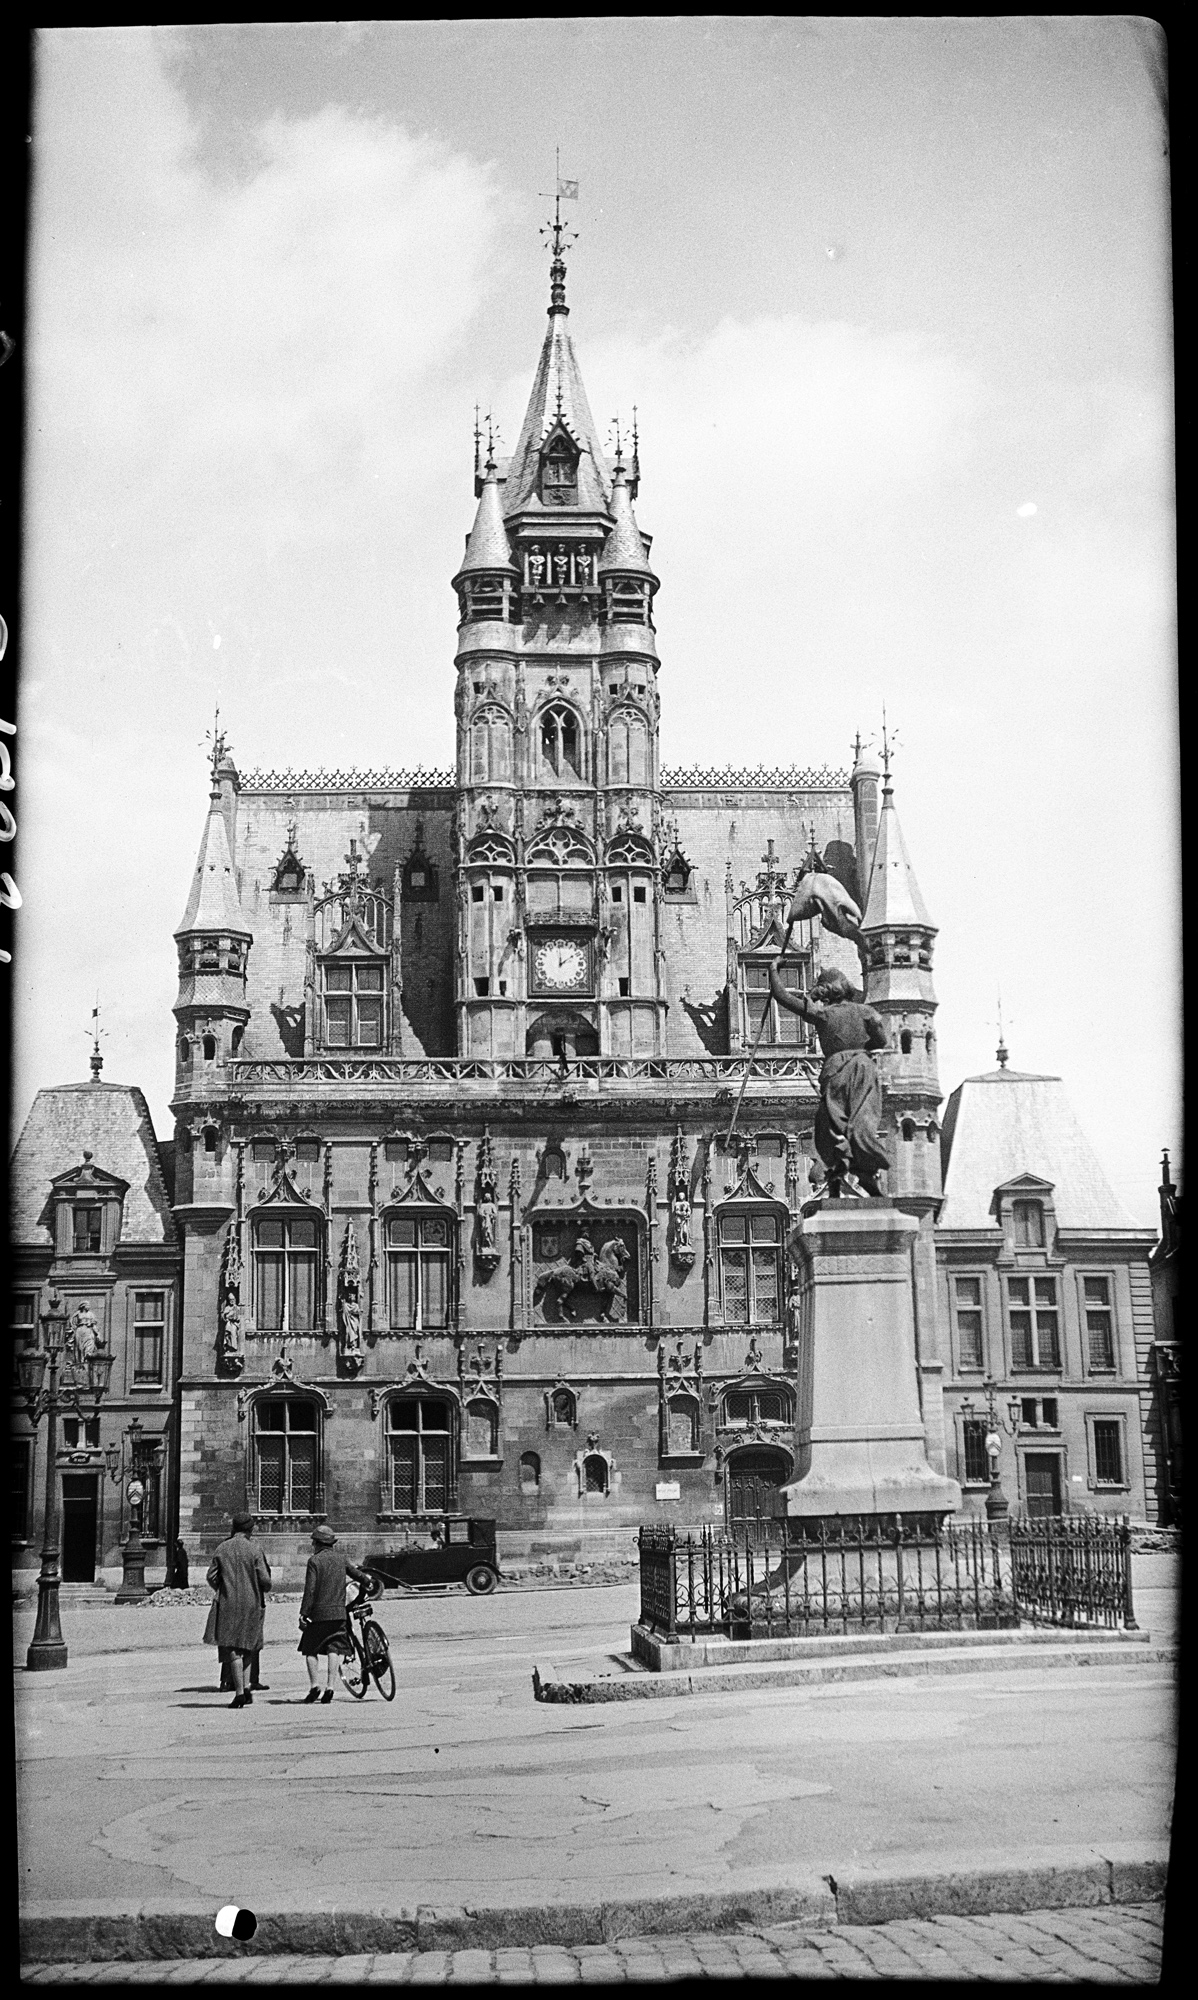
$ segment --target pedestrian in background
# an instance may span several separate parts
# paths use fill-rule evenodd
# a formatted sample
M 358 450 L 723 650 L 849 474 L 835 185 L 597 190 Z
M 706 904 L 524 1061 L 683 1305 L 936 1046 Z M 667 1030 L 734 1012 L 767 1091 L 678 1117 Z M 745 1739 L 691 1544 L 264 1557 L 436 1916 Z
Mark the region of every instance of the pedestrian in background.
M 347 1647 L 346 1580 L 351 1577 L 362 1586 L 372 1584 L 371 1574 L 349 1560 L 339 1547 L 333 1530 L 323 1523 L 312 1531 L 313 1554 L 309 1557 L 299 1617 L 301 1632 L 298 1650 L 305 1657 L 310 1686 L 305 1702 L 332 1703 L 338 1659 Z M 327 1684 L 322 1694 L 319 1684 L 319 1658 L 323 1653 L 327 1661 Z
M 253 1656 L 261 1647 L 264 1635 L 265 1594 L 271 1587 L 271 1571 L 263 1550 L 252 1542 L 253 1524 L 250 1514 L 233 1516 L 231 1537 L 217 1546 L 207 1573 L 207 1581 L 217 1594 L 209 1626 L 223 1664 L 229 1667 L 235 1692 L 230 1707 L 240 1709 L 252 1703 L 252 1692 L 246 1685 L 246 1670 Z
M 173 1587 L 186 1590 L 189 1586 L 189 1561 L 185 1545 L 180 1537 L 174 1542 L 174 1557 L 171 1581 Z

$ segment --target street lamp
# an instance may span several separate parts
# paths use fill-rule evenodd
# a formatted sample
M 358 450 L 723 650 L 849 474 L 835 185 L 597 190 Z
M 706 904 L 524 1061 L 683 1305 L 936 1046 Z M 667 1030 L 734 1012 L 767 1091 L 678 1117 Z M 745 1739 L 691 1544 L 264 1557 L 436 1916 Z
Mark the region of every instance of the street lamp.
M 51 1290 L 46 1311 L 40 1316 L 41 1345 L 23 1350 L 18 1359 L 18 1405 L 23 1407 L 36 1431 L 44 1414 L 47 1418 L 46 1476 L 43 1537 L 35 1629 L 27 1654 L 27 1670 L 66 1668 L 69 1653 L 62 1636 L 59 1606 L 60 1570 L 57 1449 L 59 1407 L 70 1407 L 85 1421 L 98 1419 L 101 1400 L 107 1390 L 114 1357 L 99 1346 L 86 1357 L 87 1386 L 94 1404 L 89 1420 L 80 1403 L 80 1383 L 72 1381 L 59 1390 L 59 1366 L 66 1342 L 67 1314 L 58 1292 Z M 49 1385 L 43 1387 L 48 1369 Z
M 991 1487 L 985 1505 L 988 1520 L 993 1523 L 1006 1518 L 1009 1513 L 1009 1503 L 1001 1487 L 1000 1462 L 1003 1432 L 1014 1437 L 1019 1429 L 1020 1398 L 1014 1394 L 1008 1399 L 1006 1417 L 999 1412 L 997 1400 L 997 1384 L 993 1376 L 987 1376 L 981 1384 L 986 1400 L 984 1415 L 976 1411 L 971 1399 L 965 1398 L 960 1406 L 963 1422 L 985 1422 L 984 1444 L 987 1455 Z

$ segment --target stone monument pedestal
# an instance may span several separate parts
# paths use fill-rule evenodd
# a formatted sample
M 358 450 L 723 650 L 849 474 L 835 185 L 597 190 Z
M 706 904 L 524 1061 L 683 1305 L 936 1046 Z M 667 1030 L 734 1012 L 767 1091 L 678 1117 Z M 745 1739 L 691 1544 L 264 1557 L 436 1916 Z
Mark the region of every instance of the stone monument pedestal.
M 796 1478 L 782 1490 L 787 1517 L 809 1521 L 836 1516 L 942 1515 L 958 1510 L 962 1496 L 957 1482 L 935 1472 L 927 1460 L 917 1374 L 912 1246 L 920 1225 L 883 1199 L 830 1200 L 801 1221 L 790 1242 L 800 1268 L 798 1328 L 799 1397 L 796 1436 Z

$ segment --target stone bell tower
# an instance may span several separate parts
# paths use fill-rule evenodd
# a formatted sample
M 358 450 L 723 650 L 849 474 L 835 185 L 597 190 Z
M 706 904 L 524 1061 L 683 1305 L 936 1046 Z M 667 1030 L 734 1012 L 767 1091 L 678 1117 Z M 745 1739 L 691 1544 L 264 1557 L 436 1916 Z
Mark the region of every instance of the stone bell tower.
M 611 461 L 600 443 L 570 337 L 559 199 L 549 234 L 552 253 L 549 321 L 519 439 L 509 459 L 498 458 L 490 430 L 484 459 L 476 433 L 476 517 L 454 585 L 461 608 L 457 657 L 456 1010 L 459 1055 L 566 1058 L 604 1053 L 657 1054 L 663 1046 L 666 1005 L 662 940 L 662 832 L 659 781 L 657 660 L 652 611 L 658 582 L 632 508 L 639 487 L 639 445 L 634 427 L 627 456 L 618 436 Z

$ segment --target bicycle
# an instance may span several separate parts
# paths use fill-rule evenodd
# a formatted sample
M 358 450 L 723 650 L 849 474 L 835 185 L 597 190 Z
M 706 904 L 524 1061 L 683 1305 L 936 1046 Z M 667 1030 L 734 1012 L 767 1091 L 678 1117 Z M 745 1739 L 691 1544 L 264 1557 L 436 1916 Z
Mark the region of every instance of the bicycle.
M 396 1691 L 396 1681 L 387 1637 L 381 1626 L 375 1622 L 372 1600 L 361 1596 L 347 1605 L 346 1636 L 350 1651 L 342 1655 L 339 1664 L 339 1675 L 348 1692 L 358 1701 L 364 1698 L 373 1679 L 384 1699 L 393 1701 Z

